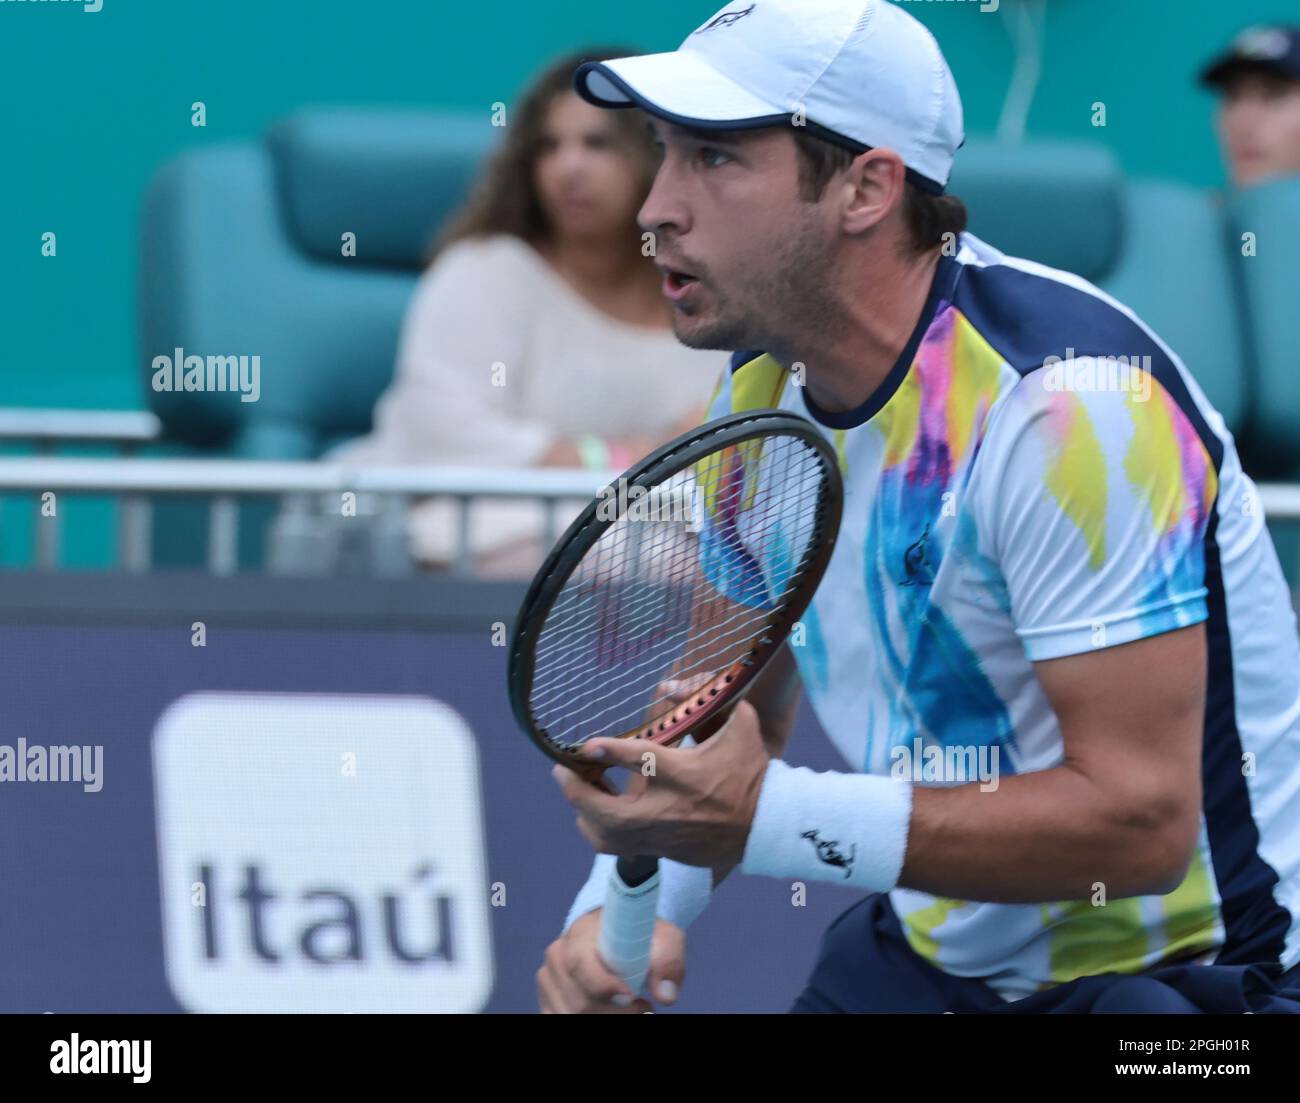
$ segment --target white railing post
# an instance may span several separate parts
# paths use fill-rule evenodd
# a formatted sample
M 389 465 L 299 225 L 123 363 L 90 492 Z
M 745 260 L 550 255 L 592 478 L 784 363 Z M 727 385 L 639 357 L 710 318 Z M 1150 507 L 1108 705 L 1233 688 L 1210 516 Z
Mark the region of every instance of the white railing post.
M 236 573 L 238 565 L 238 500 L 229 494 L 219 494 L 210 502 L 209 515 L 208 567 L 211 573 L 224 576 Z
M 119 513 L 119 557 L 122 567 L 133 573 L 146 573 L 151 567 L 151 547 L 152 505 L 147 497 L 139 493 L 130 493 L 123 497 Z

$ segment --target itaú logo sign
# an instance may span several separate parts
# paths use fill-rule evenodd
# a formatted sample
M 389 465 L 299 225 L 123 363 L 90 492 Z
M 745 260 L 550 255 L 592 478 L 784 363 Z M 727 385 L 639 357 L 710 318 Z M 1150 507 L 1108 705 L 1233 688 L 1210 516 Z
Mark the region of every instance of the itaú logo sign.
M 486 1005 L 493 979 L 477 747 L 464 721 L 446 705 L 421 697 L 203 693 L 182 697 L 166 710 L 155 728 L 153 746 L 167 978 L 179 1003 L 194 1011 L 473 1012 Z

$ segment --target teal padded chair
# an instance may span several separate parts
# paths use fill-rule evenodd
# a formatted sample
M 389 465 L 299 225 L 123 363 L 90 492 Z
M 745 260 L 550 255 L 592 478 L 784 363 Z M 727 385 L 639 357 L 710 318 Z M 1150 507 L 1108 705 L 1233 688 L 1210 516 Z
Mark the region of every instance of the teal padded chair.
M 391 377 L 401 321 L 435 232 L 462 199 L 499 133 L 487 117 L 429 113 L 320 110 L 301 113 L 274 127 L 261 144 L 221 147 L 185 155 L 162 168 L 148 188 L 143 207 L 139 300 L 140 350 L 145 391 L 151 408 L 161 417 L 170 454 L 256 459 L 300 460 L 316 458 L 337 442 L 367 432 L 375 402 Z M 173 393 L 151 389 L 153 358 L 181 348 L 188 355 L 260 355 L 260 399 L 243 403 L 236 393 Z M 199 564 L 206 541 L 206 513 L 194 505 L 157 511 L 154 561 L 160 565 Z M 243 510 L 240 566 L 257 566 L 267 510 Z M 355 234 L 356 257 L 344 256 L 344 234 Z
M 1257 367 L 1257 400 L 1251 424 L 1251 447 L 1268 477 L 1300 482 L 1300 291 L 1295 270 L 1296 250 L 1300 243 L 1300 176 L 1282 178 L 1235 193 L 1226 204 L 1229 238 L 1227 253 L 1239 285 L 1251 356 Z M 1254 255 L 1243 254 L 1243 234 L 1253 234 Z
M 1300 175 L 1277 179 L 1233 194 L 1227 203 L 1228 256 L 1238 282 L 1251 360 L 1256 366 L 1256 398 L 1244 453 L 1250 459 L 1248 469 L 1262 479 L 1300 483 L 1300 294 L 1295 273 L 1295 253 L 1300 240 Z M 1294 588 L 1300 580 L 1300 527 L 1294 521 L 1270 521 L 1281 562 Z M 1253 256 L 1243 252 L 1245 234 L 1253 235 Z
M 1224 222 L 1209 193 L 1178 185 L 1126 179 L 1113 155 L 1101 145 L 1044 141 L 1014 147 L 972 140 L 958 155 L 950 191 L 964 200 L 971 212 L 971 231 L 1004 252 L 1078 274 L 1132 308 L 1183 360 L 1234 434 L 1246 424 L 1252 389 L 1229 262 L 1223 252 Z
M 311 111 L 275 127 L 262 144 L 214 149 L 182 157 L 160 171 L 145 196 L 139 322 L 145 387 L 172 449 L 191 454 L 273 459 L 312 459 L 340 440 L 368 431 L 372 407 L 391 375 L 401 319 L 434 231 L 459 201 L 497 134 L 488 119 L 412 113 Z M 1076 272 L 1126 301 L 1180 353 L 1234 431 L 1245 417 L 1248 395 L 1220 219 L 1204 194 L 1178 186 L 1127 181 L 1108 152 L 1094 145 L 1039 143 L 1014 147 L 972 142 L 959 158 L 952 190 L 969 202 L 973 230 L 1004 251 Z M 180 348 L 196 355 L 261 355 L 261 399 L 243 404 L 235 394 L 174 394 L 149 390 L 152 358 Z M 207 529 L 202 510 L 186 521 L 159 527 L 154 559 L 161 564 L 201 562 Z M 241 566 L 260 562 L 260 523 L 242 525 Z M 357 257 L 343 257 L 343 234 L 356 234 Z

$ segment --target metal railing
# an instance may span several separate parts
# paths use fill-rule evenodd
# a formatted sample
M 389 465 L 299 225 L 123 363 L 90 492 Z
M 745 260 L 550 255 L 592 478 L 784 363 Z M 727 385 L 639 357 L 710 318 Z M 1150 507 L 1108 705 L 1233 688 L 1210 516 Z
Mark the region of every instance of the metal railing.
M 61 442 L 113 444 L 123 454 L 130 454 L 137 445 L 155 440 L 161 435 L 161 423 L 154 414 L 141 411 L 89 411 L 49 409 L 0 408 L 0 441 L 31 442 L 39 453 L 49 453 Z
M 585 502 L 616 479 L 619 473 L 561 469 L 492 469 L 457 467 L 365 467 L 320 463 L 294 463 L 224 460 L 39 458 L 0 459 L 0 493 L 33 494 L 107 495 L 119 499 L 120 515 L 118 547 L 119 564 L 129 572 L 147 572 L 151 566 L 152 502 L 159 497 L 199 497 L 208 499 L 209 531 L 206 561 L 210 573 L 231 575 L 237 568 L 241 499 L 280 500 L 290 507 L 312 496 L 352 494 L 374 496 L 384 510 L 403 510 L 422 499 L 447 499 L 457 504 L 457 536 L 453 571 L 464 576 L 474 572 L 469 518 L 475 502 L 509 500 L 539 503 L 543 511 L 542 539 L 549 547 L 558 535 L 558 509 L 561 504 Z M 1300 521 L 1300 484 L 1260 484 L 1258 488 L 1264 515 L 1273 520 Z M 60 546 L 57 510 L 53 516 L 39 516 L 35 537 L 35 560 L 41 569 L 58 568 Z
M 283 500 L 330 494 L 374 495 L 386 509 L 406 509 L 417 499 L 440 498 L 458 503 L 458 532 L 454 571 L 471 574 L 470 510 L 477 500 L 511 500 L 541 503 L 543 510 L 543 537 L 548 547 L 558 535 L 558 507 L 564 502 L 586 502 L 620 473 L 559 469 L 493 469 L 450 467 L 359 467 L 329 464 L 169 459 L 89 459 L 57 457 L 0 459 L 0 493 L 109 495 L 120 499 L 119 561 L 130 572 L 147 572 L 151 567 L 150 540 L 153 498 L 186 496 L 209 498 L 208 571 L 229 575 L 237 569 L 240 498 Z M 58 511 L 38 517 L 35 556 L 38 567 L 54 570 L 59 564 Z

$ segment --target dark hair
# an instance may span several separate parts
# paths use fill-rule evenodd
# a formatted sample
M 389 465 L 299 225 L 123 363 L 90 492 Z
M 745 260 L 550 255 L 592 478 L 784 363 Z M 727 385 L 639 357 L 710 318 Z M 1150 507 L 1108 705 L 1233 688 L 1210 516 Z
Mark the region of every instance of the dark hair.
M 465 205 L 447 220 L 434 242 L 427 258 L 430 262 L 442 251 L 460 239 L 506 233 L 533 243 L 546 239 L 551 231 L 536 190 L 533 168 L 541 146 L 546 115 L 555 97 L 573 91 L 573 74 L 584 61 L 636 56 L 637 50 L 618 47 L 592 47 L 558 59 L 532 82 L 513 109 L 502 143 L 477 178 Z M 608 111 L 618 146 L 626 151 L 648 194 L 659 162 L 641 110 L 632 108 Z
M 912 246 L 918 253 L 944 245 L 947 234 L 958 235 L 966 229 L 968 222 L 967 209 L 960 198 L 950 195 L 935 195 L 925 191 L 909 180 L 905 183 L 904 214 Z M 801 197 L 807 202 L 818 202 L 833 176 L 849 167 L 858 154 L 844 146 L 833 143 L 803 128 L 794 127 L 793 135 L 800 158 Z

